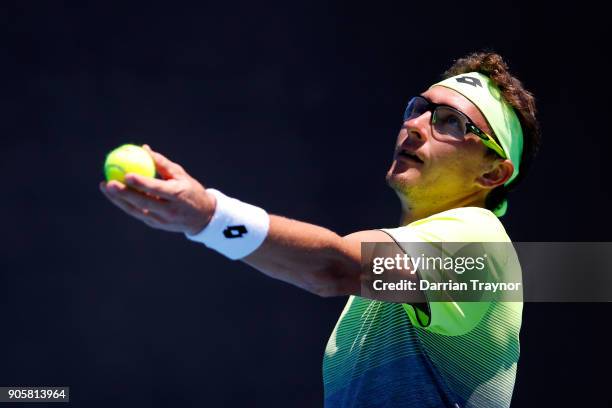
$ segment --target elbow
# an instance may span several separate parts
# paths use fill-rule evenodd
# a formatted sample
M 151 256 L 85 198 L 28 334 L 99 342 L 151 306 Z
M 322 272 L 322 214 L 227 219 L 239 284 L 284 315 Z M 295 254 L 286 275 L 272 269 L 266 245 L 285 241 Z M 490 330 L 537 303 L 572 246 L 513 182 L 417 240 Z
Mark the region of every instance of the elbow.
M 325 298 L 360 294 L 360 265 L 344 261 L 342 262 L 336 262 L 332 261 L 318 272 L 312 275 L 313 279 L 310 281 L 306 290 L 320 297 Z
M 319 297 L 324 298 L 328 298 L 340 296 L 344 294 L 337 286 L 331 283 L 325 284 L 313 285 L 307 289 L 309 292 Z
M 348 295 L 350 293 L 344 293 L 341 288 L 336 285 L 332 283 L 325 284 L 313 285 L 305 290 L 315 295 L 322 298 L 328 298 L 340 296 L 344 295 Z

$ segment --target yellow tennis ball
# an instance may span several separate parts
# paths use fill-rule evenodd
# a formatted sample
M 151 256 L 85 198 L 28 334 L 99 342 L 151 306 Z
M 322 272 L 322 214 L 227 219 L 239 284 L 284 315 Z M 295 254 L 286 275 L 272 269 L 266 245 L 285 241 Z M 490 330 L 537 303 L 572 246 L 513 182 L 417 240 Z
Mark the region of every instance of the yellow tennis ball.
M 107 156 L 104 165 L 104 171 L 107 181 L 116 180 L 123 183 L 124 179 L 126 173 L 134 173 L 150 177 L 155 177 L 155 164 L 151 156 L 146 150 L 139 146 L 131 144 L 125 144 L 110 152 Z

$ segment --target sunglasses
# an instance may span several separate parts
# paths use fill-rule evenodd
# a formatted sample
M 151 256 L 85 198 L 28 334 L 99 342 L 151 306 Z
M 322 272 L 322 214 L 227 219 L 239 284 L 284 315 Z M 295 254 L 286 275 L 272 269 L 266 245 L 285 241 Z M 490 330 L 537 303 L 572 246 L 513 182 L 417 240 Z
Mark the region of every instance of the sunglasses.
M 403 120 L 405 121 L 419 117 L 426 112 L 431 112 L 430 124 L 432 127 L 432 133 L 437 140 L 442 141 L 452 141 L 463 140 L 468 133 L 472 133 L 479 137 L 484 145 L 496 152 L 502 159 L 508 158 L 503 149 L 497 141 L 491 136 L 479 128 L 471 121 L 469 117 L 460 111 L 450 106 L 442 104 L 436 104 L 421 96 L 411 98 L 405 110 Z

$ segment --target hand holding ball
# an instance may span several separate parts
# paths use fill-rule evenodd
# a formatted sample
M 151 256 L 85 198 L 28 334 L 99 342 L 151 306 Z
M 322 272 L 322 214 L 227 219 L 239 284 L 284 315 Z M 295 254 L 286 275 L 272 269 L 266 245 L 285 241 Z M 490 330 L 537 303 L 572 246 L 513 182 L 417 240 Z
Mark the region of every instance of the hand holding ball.
M 150 154 L 143 148 L 139 146 L 131 144 L 125 144 L 113 150 L 107 156 L 104 165 L 104 172 L 107 181 L 115 180 L 125 184 L 125 175 L 128 173 L 134 173 L 149 177 L 155 177 L 155 164 Z
M 183 167 L 151 149 L 147 145 L 141 146 L 126 144 L 110 152 L 106 158 L 104 165 L 104 171 L 107 182 L 101 182 L 99 186 L 102 193 L 116 206 L 131 216 L 154 228 L 170 231 L 188 233 L 193 235 L 203 230 L 212 218 L 216 207 L 215 196 L 207 193 L 205 187 L 186 172 Z M 161 178 L 155 178 L 156 170 L 160 173 Z M 130 178 L 125 177 L 129 172 Z

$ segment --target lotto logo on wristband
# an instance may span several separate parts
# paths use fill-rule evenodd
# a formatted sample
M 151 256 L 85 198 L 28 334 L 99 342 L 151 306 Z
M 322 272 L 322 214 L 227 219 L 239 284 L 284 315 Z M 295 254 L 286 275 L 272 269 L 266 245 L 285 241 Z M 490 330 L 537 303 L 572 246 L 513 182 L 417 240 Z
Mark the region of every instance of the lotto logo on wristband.
M 229 197 L 214 189 L 206 189 L 207 193 L 214 195 L 216 199 L 216 206 L 215 211 L 207 226 L 201 231 L 195 235 L 185 234 L 188 239 L 201 243 L 233 260 L 242 259 L 256 250 L 264 241 L 268 233 L 270 218 L 266 211 L 260 208 Z
M 239 225 L 237 226 L 232 226 L 228 227 L 223 231 L 223 235 L 227 238 L 229 239 L 236 238 L 240 238 L 245 234 L 248 232 L 248 231 L 244 225 Z

